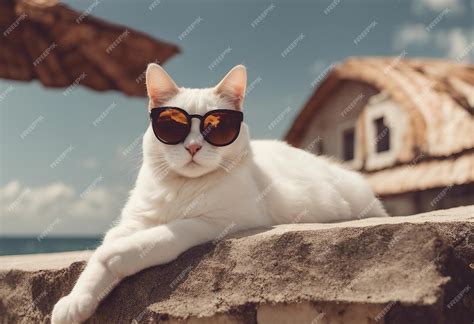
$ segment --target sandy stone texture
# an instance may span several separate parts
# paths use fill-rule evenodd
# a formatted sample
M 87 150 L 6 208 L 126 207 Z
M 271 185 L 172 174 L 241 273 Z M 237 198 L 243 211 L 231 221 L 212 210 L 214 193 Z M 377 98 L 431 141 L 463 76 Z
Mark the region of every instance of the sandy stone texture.
M 469 206 L 404 217 L 366 219 L 334 224 L 291 224 L 249 231 L 189 249 L 173 262 L 148 269 L 126 279 L 104 300 L 89 323 L 314 323 L 473 323 L 474 316 L 474 206 Z M 69 292 L 91 252 L 71 252 L 69 253 L 0 257 L 0 323 L 47 323 L 54 303 Z

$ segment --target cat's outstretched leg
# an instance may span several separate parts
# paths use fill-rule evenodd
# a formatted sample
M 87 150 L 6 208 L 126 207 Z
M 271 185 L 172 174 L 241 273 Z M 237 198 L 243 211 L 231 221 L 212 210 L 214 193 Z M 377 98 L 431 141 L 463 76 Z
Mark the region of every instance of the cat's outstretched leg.
M 107 235 L 102 246 L 98 248 L 89 261 L 87 266 L 69 295 L 64 297 L 55 305 L 52 315 L 52 324 L 82 322 L 89 318 L 94 312 L 101 300 L 125 277 L 133 274 L 151 266 L 166 263 L 174 260 L 177 256 L 191 247 L 213 240 L 236 230 L 235 223 L 226 224 L 213 222 L 206 219 L 195 219 L 176 220 L 164 225 L 160 225 L 152 228 L 136 231 L 132 234 L 128 233 L 121 235 Z M 114 231 L 120 231 L 119 227 Z
M 119 283 L 120 279 L 113 274 L 98 260 L 97 255 L 99 249 L 104 249 L 114 241 L 118 239 L 134 233 L 137 229 L 132 226 L 126 226 L 122 224 L 110 230 L 105 237 L 102 245 L 91 257 L 88 262 L 86 267 L 80 276 L 70 294 L 60 299 L 53 308 L 52 316 L 51 320 L 52 324 L 73 323 L 78 323 L 86 320 L 93 314 L 102 299 Z
M 235 231 L 237 227 L 235 223 L 225 224 L 221 222 L 217 223 L 204 218 L 194 218 L 190 219 L 179 219 L 166 224 L 139 231 L 132 235 L 115 240 L 107 249 L 99 249 L 97 257 L 108 269 L 114 276 L 121 278 L 131 275 L 151 266 L 167 263 L 175 259 L 183 252 L 192 247 L 215 239 Z

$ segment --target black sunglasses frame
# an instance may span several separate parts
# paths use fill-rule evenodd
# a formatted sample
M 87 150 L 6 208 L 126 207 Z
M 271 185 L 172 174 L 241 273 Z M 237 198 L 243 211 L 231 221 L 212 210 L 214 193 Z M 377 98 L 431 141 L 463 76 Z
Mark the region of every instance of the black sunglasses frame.
M 196 118 L 200 120 L 200 131 L 201 135 L 205 141 L 214 146 L 221 147 L 229 145 L 233 143 L 238 137 L 240 132 L 241 124 L 243 121 L 243 113 L 240 111 L 228 109 L 217 109 L 209 111 L 203 115 L 194 114 L 190 114 L 182 108 L 170 106 L 165 106 L 161 107 L 152 108 L 150 112 L 150 120 L 156 138 L 161 142 L 168 145 L 176 145 L 183 142 L 189 134 L 191 130 L 192 122 L 192 118 Z M 206 130 L 204 126 L 204 120 L 210 115 L 211 115 L 217 112 L 223 112 L 236 115 L 239 119 L 239 126 L 237 130 L 236 134 L 233 139 L 229 142 L 225 144 L 217 145 L 213 143 L 208 140 Z M 164 111 L 168 109 L 172 109 L 177 110 L 181 112 L 186 116 L 187 120 L 187 128 L 186 135 L 183 139 L 176 142 L 167 142 L 163 140 L 159 137 L 155 131 L 154 122 L 159 115 Z

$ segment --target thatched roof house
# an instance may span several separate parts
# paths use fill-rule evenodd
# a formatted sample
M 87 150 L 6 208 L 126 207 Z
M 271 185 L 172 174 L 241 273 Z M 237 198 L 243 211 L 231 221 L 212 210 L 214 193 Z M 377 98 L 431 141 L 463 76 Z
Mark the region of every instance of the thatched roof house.
M 286 140 L 292 145 L 339 158 L 347 165 L 366 174 L 373 188 L 382 197 L 391 213 L 403 214 L 474 203 L 474 65 L 439 60 L 372 57 L 374 58 L 352 58 L 333 68 L 315 91 L 303 108 L 286 136 Z
M 93 18 L 90 13 L 98 2 L 94 2 L 83 12 L 77 12 L 54 0 L 0 0 L 0 71 L 0 78 L 28 81 L 38 79 L 47 87 L 67 87 L 78 84 L 87 86 L 96 90 L 118 90 L 128 95 L 145 96 L 144 73 L 147 64 L 151 62 L 163 63 L 179 52 L 179 48 L 175 45 L 152 38 L 140 32 L 99 19 Z

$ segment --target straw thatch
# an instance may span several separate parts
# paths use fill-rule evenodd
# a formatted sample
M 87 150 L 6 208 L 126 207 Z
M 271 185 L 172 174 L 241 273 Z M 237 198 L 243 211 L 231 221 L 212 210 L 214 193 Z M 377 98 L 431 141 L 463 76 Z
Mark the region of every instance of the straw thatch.
M 148 62 L 163 63 L 179 51 L 178 47 L 172 44 L 157 40 L 129 28 L 113 24 L 89 16 L 91 9 L 81 13 L 70 9 L 66 6 L 55 1 L 25 0 L 0 0 L 0 27 L 2 34 L 0 38 L 0 78 L 28 81 L 38 79 L 47 87 L 66 87 L 77 84 L 84 85 L 96 90 L 118 90 L 128 95 L 145 96 L 143 73 Z
M 466 184 L 474 182 L 474 152 L 470 152 L 461 155 L 443 159 L 430 160 L 414 164 L 406 164 L 391 168 L 384 169 L 377 172 L 366 174 L 366 177 L 376 193 L 381 196 L 385 196 L 408 192 L 447 187 L 446 191 L 452 186 Z
M 360 167 L 360 170 L 368 173 L 369 180 L 377 193 L 385 195 L 458 184 L 474 182 L 474 158 L 472 154 L 474 147 L 474 68 L 472 64 L 458 63 L 445 60 L 421 59 L 410 59 L 373 57 L 371 58 L 352 58 L 335 67 L 312 95 L 296 119 L 286 136 L 286 141 L 295 146 L 300 146 L 303 139 L 311 124 L 310 121 L 317 117 L 318 110 L 324 106 L 326 101 L 344 81 L 354 81 L 361 82 L 389 95 L 408 116 L 408 127 L 404 138 L 403 147 L 393 165 L 387 168 L 373 172 Z

